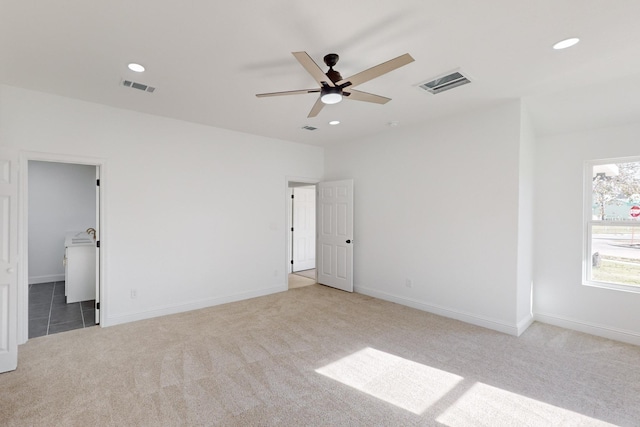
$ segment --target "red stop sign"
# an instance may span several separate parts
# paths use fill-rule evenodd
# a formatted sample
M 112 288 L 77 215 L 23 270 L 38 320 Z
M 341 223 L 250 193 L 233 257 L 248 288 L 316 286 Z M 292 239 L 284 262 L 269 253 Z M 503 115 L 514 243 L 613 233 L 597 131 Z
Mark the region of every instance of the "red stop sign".
M 630 216 L 634 218 L 640 217 L 640 206 L 635 205 L 630 208 Z

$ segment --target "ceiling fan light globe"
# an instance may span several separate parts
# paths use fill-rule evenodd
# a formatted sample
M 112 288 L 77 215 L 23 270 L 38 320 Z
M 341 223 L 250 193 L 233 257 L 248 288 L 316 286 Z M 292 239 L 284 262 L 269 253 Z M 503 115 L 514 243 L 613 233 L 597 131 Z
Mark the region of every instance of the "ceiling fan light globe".
M 326 93 L 321 96 L 321 101 L 325 104 L 334 104 L 339 103 L 342 99 L 342 95 L 338 93 Z

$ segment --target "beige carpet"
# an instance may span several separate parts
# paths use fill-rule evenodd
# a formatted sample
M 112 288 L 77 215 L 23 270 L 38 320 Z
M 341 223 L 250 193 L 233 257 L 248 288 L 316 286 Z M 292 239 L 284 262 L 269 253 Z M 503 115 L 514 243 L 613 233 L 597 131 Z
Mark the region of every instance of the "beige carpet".
M 303 270 L 294 272 L 293 274 L 305 277 L 316 280 L 316 269 L 309 269 L 307 270 Z
M 288 275 L 288 288 L 293 289 L 307 286 L 315 284 L 317 280 L 312 279 L 292 273 Z
M 392 425 L 495 426 L 638 425 L 640 418 L 640 348 L 536 323 L 520 339 L 361 295 L 351 294 L 317 285 L 313 285 L 265 297 L 108 328 L 89 328 L 37 338 L 20 347 L 18 371 L 0 375 L 0 423 L 4 426 L 179 426 L 183 425 L 264 426 L 359 426 Z

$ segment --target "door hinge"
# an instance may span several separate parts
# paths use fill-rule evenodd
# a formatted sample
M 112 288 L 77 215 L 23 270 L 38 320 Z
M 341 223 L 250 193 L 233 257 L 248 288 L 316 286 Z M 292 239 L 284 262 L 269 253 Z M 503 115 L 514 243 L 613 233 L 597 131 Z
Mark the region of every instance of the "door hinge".
M 97 179 L 96 184 L 98 186 L 100 186 L 100 181 L 101 180 Z
M 100 248 L 100 241 L 97 241 L 96 244 L 97 246 L 95 247 Z
M 100 310 L 100 302 L 96 302 L 96 309 L 99 310 Z
M 291 262 L 292 266 L 294 263 L 294 261 L 292 259 Z
M 292 233 L 294 230 L 294 228 L 292 226 L 291 229 Z
M 292 193 L 291 198 L 294 199 L 294 195 Z

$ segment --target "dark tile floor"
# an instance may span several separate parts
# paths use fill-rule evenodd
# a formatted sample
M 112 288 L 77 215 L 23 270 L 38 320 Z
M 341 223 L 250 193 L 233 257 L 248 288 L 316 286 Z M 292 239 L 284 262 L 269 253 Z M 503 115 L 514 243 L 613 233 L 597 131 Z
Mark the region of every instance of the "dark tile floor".
M 65 294 L 65 282 L 51 282 L 53 283 L 34 284 L 29 286 L 29 338 L 37 337 L 96 325 L 95 320 L 95 300 L 67 304 Z

